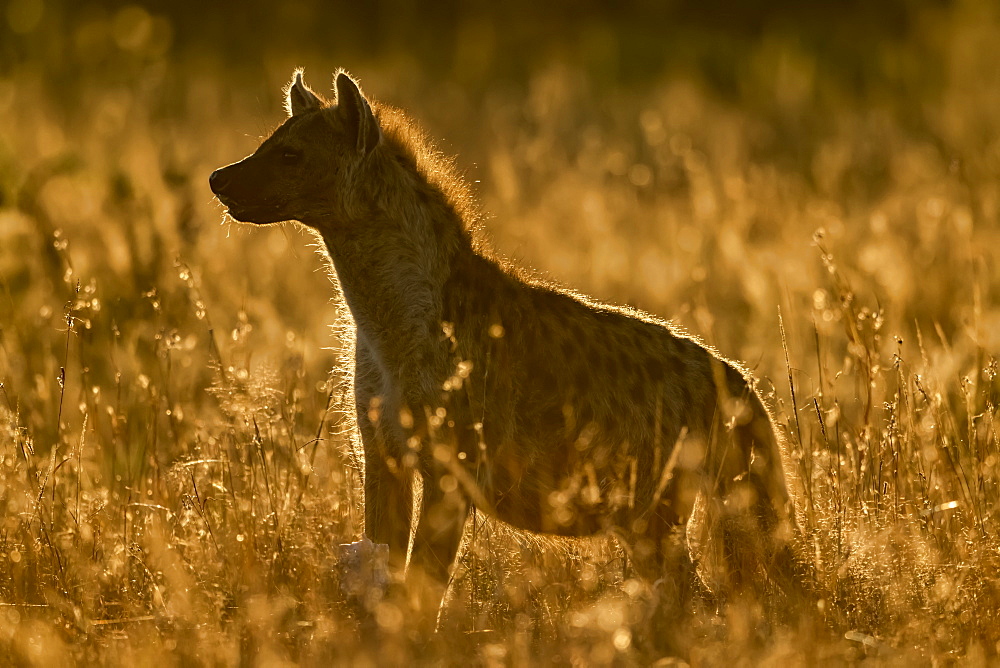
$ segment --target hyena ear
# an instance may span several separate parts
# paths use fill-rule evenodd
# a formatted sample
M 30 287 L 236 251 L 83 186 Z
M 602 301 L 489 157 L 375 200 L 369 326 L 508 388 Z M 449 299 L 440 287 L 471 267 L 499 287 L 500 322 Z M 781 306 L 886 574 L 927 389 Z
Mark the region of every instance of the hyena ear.
M 286 108 L 289 116 L 294 116 L 321 108 L 323 104 L 322 100 L 307 86 L 303 82 L 301 69 L 297 69 L 294 73 L 292 79 L 286 89 Z
M 336 85 L 338 112 L 343 115 L 348 127 L 356 137 L 358 151 L 366 156 L 381 141 L 381 130 L 368 101 L 361 92 L 356 83 L 346 72 L 339 72 L 336 77 Z

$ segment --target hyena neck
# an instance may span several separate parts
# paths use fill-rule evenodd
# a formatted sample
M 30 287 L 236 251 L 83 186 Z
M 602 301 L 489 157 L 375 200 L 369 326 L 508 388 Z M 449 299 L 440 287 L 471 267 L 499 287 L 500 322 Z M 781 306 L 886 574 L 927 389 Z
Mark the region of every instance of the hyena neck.
M 359 342 L 369 348 L 385 373 L 408 385 L 429 385 L 409 388 L 426 396 L 425 391 L 434 391 L 426 367 L 446 363 L 441 359 L 443 292 L 456 265 L 464 265 L 463 256 L 474 254 L 469 236 L 461 216 L 440 190 L 414 174 L 405 173 L 394 179 L 382 179 L 378 190 L 364 196 L 356 211 L 335 225 L 316 225 L 323 237 L 347 303 L 357 327 Z

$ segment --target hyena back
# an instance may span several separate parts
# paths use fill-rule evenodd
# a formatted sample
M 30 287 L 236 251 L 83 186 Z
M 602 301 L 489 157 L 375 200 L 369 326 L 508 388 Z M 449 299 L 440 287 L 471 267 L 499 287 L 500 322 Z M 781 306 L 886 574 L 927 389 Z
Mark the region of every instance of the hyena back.
M 785 475 L 786 457 L 769 415 L 748 377 L 734 365 L 665 323 L 639 312 L 613 307 L 526 278 L 477 247 L 467 193 L 401 112 L 369 102 L 346 73 L 336 75 L 336 100 L 328 103 L 305 86 L 298 71 L 287 90 L 289 118 L 249 157 L 212 173 L 210 186 L 235 220 L 261 224 L 296 219 L 321 234 L 356 327 L 354 388 L 365 459 L 365 534 L 376 543 L 386 543 L 397 566 L 406 559 L 412 520 L 418 523 L 412 545 L 413 563 L 445 582 L 471 504 L 520 529 L 575 537 L 610 531 L 622 539 L 636 571 L 649 580 L 674 576 L 691 565 L 682 537 L 698 499 L 707 544 L 726 574 L 715 582 L 727 596 L 796 588 L 794 547 L 798 530 Z M 422 511 L 411 519 L 415 478 L 422 483 Z

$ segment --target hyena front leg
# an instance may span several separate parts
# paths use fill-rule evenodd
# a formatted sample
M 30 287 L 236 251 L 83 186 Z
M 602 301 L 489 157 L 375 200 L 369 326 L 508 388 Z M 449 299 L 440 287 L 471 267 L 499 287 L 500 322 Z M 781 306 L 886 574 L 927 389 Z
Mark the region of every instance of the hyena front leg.
M 366 445 L 365 480 L 365 536 L 374 543 L 388 546 L 390 568 L 401 585 L 405 579 L 405 588 L 388 594 L 395 597 L 409 591 L 408 601 L 418 609 L 437 610 L 433 627 L 425 628 L 428 632 L 439 627 L 448 598 L 450 570 L 458 551 L 467 512 L 465 496 L 428 461 L 419 454 L 425 447 L 405 451 L 401 458 L 387 456 L 378 430 L 385 425 L 373 425 L 369 419 L 359 415 L 359 427 Z
M 405 500 L 411 497 L 410 486 L 406 480 L 400 480 L 381 452 L 385 448 L 378 448 L 374 427 L 369 419 L 359 413 L 357 421 L 365 449 L 364 460 L 364 530 L 360 540 L 340 546 L 340 583 L 342 591 L 364 608 L 370 610 L 383 598 L 392 578 L 392 572 L 403 573 L 410 522 Z
M 370 349 L 359 339 L 356 349 L 354 384 L 358 427 L 363 445 L 365 462 L 364 487 L 365 535 L 376 544 L 388 545 L 391 569 L 397 573 L 404 573 L 411 522 L 412 498 L 412 478 L 410 470 L 405 470 L 405 436 L 387 404 L 383 391 L 384 381 Z
M 413 491 L 411 472 L 403 469 L 402 462 L 389 458 L 384 449 L 379 446 L 374 427 L 365 417 L 359 415 L 358 421 L 365 447 L 365 535 L 375 543 L 388 545 L 391 566 L 395 572 L 404 572 L 410 535 Z

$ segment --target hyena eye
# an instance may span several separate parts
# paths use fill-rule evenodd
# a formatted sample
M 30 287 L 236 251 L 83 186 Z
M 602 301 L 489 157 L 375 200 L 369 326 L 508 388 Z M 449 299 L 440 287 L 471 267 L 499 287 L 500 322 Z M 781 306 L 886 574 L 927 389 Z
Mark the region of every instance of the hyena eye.
M 282 162 L 288 165 L 296 164 L 301 161 L 302 157 L 302 152 L 297 150 L 289 149 L 285 149 L 282 154 Z

